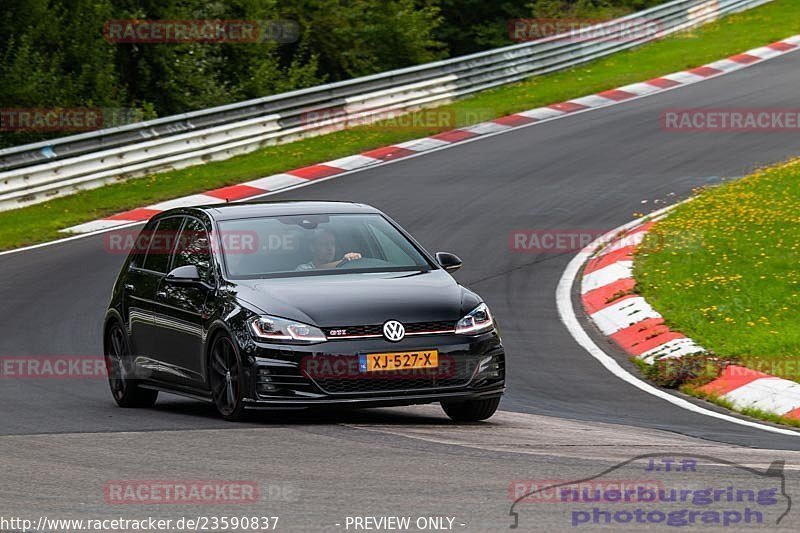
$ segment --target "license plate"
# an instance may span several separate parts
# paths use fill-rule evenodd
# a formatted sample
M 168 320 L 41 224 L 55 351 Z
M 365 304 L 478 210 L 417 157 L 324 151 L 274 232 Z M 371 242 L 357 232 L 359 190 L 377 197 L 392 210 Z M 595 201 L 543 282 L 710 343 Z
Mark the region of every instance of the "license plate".
M 400 370 L 423 369 L 430 369 L 438 367 L 438 350 L 426 350 L 424 351 L 389 353 L 363 354 L 359 356 L 359 367 L 361 372 L 374 372 Z

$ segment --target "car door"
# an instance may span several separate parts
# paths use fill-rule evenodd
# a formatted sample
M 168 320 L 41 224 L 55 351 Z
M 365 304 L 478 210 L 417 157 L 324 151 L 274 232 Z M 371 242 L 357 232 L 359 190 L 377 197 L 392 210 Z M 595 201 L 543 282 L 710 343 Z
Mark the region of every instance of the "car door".
M 157 343 L 155 336 L 156 332 L 153 315 L 155 294 L 161 279 L 165 274 L 171 251 L 182 223 L 182 217 L 169 217 L 152 222 L 145 226 L 140 242 L 146 243 L 145 252 L 136 255 L 130 263 L 123 289 L 125 293 L 124 302 L 124 311 L 130 335 L 132 353 L 134 357 L 135 371 L 141 379 L 158 378 L 160 368 L 155 350 Z
M 202 369 L 204 341 L 207 323 L 206 303 L 216 284 L 211 263 L 209 233 L 202 221 L 197 218 L 189 216 L 182 228 L 172 255 L 170 271 L 183 266 L 192 265 L 198 269 L 202 283 L 194 284 L 175 284 L 165 277 L 159 281 L 154 302 L 158 343 L 156 350 L 158 358 L 161 362 L 164 378 L 176 384 L 187 386 L 200 386 L 204 383 Z

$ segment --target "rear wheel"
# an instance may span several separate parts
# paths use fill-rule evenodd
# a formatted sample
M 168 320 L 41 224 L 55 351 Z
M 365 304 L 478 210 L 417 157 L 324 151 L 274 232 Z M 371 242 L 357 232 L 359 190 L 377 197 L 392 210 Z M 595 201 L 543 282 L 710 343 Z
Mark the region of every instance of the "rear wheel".
M 455 402 L 440 402 L 445 413 L 453 420 L 457 422 L 473 422 L 485 420 L 491 417 L 496 411 L 500 402 L 500 397 L 479 399 Z
M 158 396 L 158 391 L 140 388 L 138 380 L 133 379 L 133 358 L 128 347 L 127 336 L 123 327 L 116 321 L 108 330 L 105 345 L 105 358 L 110 388 L 115 401 L 119 406 L 124 408 L 151 407 L 155 404 Z
M 243 377 L 241 361 L 231 339 L 225 335 L 220 335 L 215 339 L 211 349 L 210 358 L 210 382 L 214 403 L 217 410 L 224 419 L 231 421 L 238 421 L 244 419 L 245 409 L 243 399 Z

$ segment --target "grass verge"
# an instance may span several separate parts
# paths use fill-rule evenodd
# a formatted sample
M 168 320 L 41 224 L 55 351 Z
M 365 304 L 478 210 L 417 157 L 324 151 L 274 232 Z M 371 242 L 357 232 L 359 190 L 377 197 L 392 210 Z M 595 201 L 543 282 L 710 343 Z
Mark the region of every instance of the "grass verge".
M 382 125 L 360 127 L 264 149 L 228 160 L 159 174 L 84 192 L 28 207 L 0 213 L 0 251 L 63 237 L 59 230 L 70 226 L 152 203 L 256 178 L 423 136 L 524 110 L 589 94 L 697 66 L 800 33 L 800 3 L 795 0 L 777 0 L 758 8 L 725 18 L 712 24 L 572 69 L 485 92 L 438 109 L 457 119 L 455 123 L 415 128 L 389 128 Z
M 800 158 L 776 166 L 759 170 L 743 179 L 699 191 L 692 201 L 679 206 L 653 227 L 637 251 L 634 268 L 638 291 L 663 315 L 669 327 L 691 337 L 711 352 L 674 360 L 658 360 L 652 366 L 641 365 L 644 374 L 659 385 L 678 388 L 683 392 L 750 417 L 778 424 L 800 427 L 800 420 L 789 418 L 755 408 L 738 408 L 725 399 L 704 392 L 699 388 L 716 377 L 727 362 L 790 380 L 800 381 L 800 327 L 795 318 L 800 306 L 800 218 L 796 210 L 800 202 Z
M 653 227 L 637 253 L 634 273 L 637 279 L 637 289 L 665 318 L 669 326 L 689 336 L 721 358 L 762 372 L 800 382 L 800 323 L 796 320 L 800 309 L 800 202 L 800 159 L 758 171 L 743 179 L 701 191 L 692 201 L 681 205 Z

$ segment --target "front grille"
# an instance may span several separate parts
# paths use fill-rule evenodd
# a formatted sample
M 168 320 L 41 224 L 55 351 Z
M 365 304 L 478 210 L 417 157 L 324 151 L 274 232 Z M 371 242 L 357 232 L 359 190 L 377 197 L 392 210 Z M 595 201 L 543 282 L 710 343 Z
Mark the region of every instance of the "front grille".
M 476 371 L 476 362 L 467 358 L 459 359 L 453 358 L 452 367 L 441 367 L 437 369 L 399 372 L 391 371 L 382 372 L 364 373 L 358 376 L 348 376 L 344 378 L 318 377 L 310 376 L 320 389 L 327 394 L 377 393 L 384 392 L 425 390 L 460 387 L 468 385 Z
M 370 336 L 383 336 L 383 324 L 373 325 L 345 326 L 337 327 L 323 328 L 325 335 L 331 340 L 338 338 Z M 430 332 L 453 332 L 456 324 L 452 321 L 428 321 L 430 322 L 403 323 L 406 334 L 420 334 Z
M 455 326 L 454 322 L 448 321 L 439 321 L 437 322 L 427 322 L 404 324 L 406 334 L 415 333 L 420 333 L 432 331 L 455 331 Z

